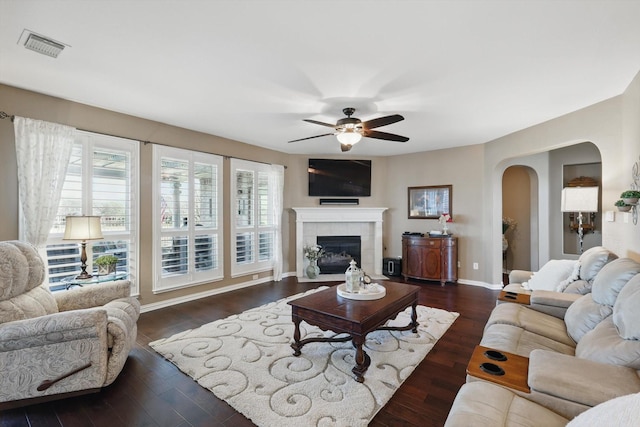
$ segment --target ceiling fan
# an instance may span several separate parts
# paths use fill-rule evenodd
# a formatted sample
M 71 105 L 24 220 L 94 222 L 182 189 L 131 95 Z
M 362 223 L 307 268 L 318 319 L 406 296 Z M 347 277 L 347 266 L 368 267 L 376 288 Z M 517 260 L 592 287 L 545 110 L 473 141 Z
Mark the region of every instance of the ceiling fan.
M 340 143 L 342 152 L 348 151 L 364 137 L 400 142 L 406 142 L 410 138 L 394 134 L 372 130 L 373 129 L 395 123 L 404 120 L 403 116 L 396 114 L 377 118 L 364 122 L 357 118 L 351 117 L 355 112 L 355 108 L 343 108 L 343 113 L 348 117 L 339 119 L 335 125 L 304 118 L 304 121 L 315 124 L 332 128 L 336 131 L 333 132 L 289 141 L 289 143 L 311 139 L 331 135 L 335 135 Z

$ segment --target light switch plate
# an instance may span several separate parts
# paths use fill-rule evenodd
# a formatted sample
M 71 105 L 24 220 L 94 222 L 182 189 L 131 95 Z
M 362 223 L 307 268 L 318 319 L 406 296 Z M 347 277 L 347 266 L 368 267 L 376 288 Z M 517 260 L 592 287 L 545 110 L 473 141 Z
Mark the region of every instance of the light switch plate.
M 614 222 L 615 220 L 615 211 L 606 211 L 605 214 L 605 221 L 610 222 Z

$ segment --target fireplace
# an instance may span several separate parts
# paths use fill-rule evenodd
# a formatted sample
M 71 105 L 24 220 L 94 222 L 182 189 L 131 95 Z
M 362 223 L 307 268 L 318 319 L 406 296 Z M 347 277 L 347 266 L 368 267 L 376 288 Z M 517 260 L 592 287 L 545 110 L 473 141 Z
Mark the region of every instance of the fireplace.
M 296 276 L 300 279 L 305 278 L 304 269 L 309 262 L 304 256 L 304 247 L 317 242 L 317 236 L 332 236 L 359 235 L 361 239 L 361 249 L 360 254 L 361 262 L 358 266 L 374 277 L 382 274 L 383 254 L 383 212 L 388 208 L 370 207 L 322 207 L 300 207 L 292 208 L 296 213 Z M 325 280 L 341 280 L 344 276 L 344 270 L 336 274 L 326 274 L 321 270 L 321 276 Z
M 323 248 L 326 255 L 318 260 L 318 265 L 322 274 L 339 274 L 344 273 L 349 266 L 350 261 L 353 259 L 360 268 L 361 266 L 361 236 L 317 236 L 317 244 Z

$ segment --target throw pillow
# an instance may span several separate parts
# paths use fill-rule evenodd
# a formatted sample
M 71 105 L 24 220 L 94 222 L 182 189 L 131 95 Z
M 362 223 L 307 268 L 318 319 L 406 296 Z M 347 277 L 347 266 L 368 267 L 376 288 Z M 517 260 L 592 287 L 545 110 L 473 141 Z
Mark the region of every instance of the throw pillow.
M 570 277 L 575 268 L 576 260 L 550 260 L 538 271 L 534 273 L 532 277 L 527 283 L 527 287 L 532 290 L 545 290 L 554 291 L 560 282 Z
M 567 287 L 572 283 L 579 279 L 580 275 L 580 269 L 581 263 L 578 259 L 578 261 L 576 261 L 572 272 L 568 278 L 564 280 L 559 283 L 555 290 L 558 292 L 564 292 Z

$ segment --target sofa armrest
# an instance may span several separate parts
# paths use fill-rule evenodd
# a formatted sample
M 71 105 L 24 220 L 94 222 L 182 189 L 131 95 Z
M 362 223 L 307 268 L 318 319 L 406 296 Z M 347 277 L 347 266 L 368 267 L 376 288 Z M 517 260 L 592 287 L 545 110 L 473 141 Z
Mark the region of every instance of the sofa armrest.
M 520 284 L 527 281 L 531 279 L 533 273 L 532 271 L 518 270 L 512 270 L 509 274 L 509 284 L 511 284 L 515 283 Z
M 543 290 L 534 290 L 531 294 L 529 307 L 535 310 L 563 319 L 566 311 L 571 304 L 584 295 L 574 294 Z
M 57 313 L 30 319 L 8 322 L 0 325 L 0 366 L 7 368 L 0 376 L 0 404 L 7 402 L 86 390 L 98 389 L 104 385 L 107 370 L 106 361 L 108 355 L 107 344 L 107 313 L 105 309 L 95 308 L 91 309 Z M 53 385 L 42 388 L 47 382 Z
M 550 351 L 537 349 L 531 352 L 529 364 L 528 384 L 533 392 L 544 394 L 559 399 L 592 407 L 608 400 L 624 395 L 640 392 L 640 378 L 636 370 L 626 367 L 600 363 Z
M 130 296 L 130 280 L 117 280 L 117 281 L 98 283 L 100 284 L 91 284 L 81 287 L 75 287 L 65 291 L 60 291 L 53 294 L 56 300 L 59 311 L 65 311 L 83 309 L 102 306 L 111 301 Z
M 104 337 L 106 348 L 106 335 L 107 313 L 105 309 L 94 308 L 96 309 L 78 310 L 71 312 L 56 313 L 39 317 L 0 324 L 0 353 L 28 348 L 46 346 L 51 344 L 78 340 Z

